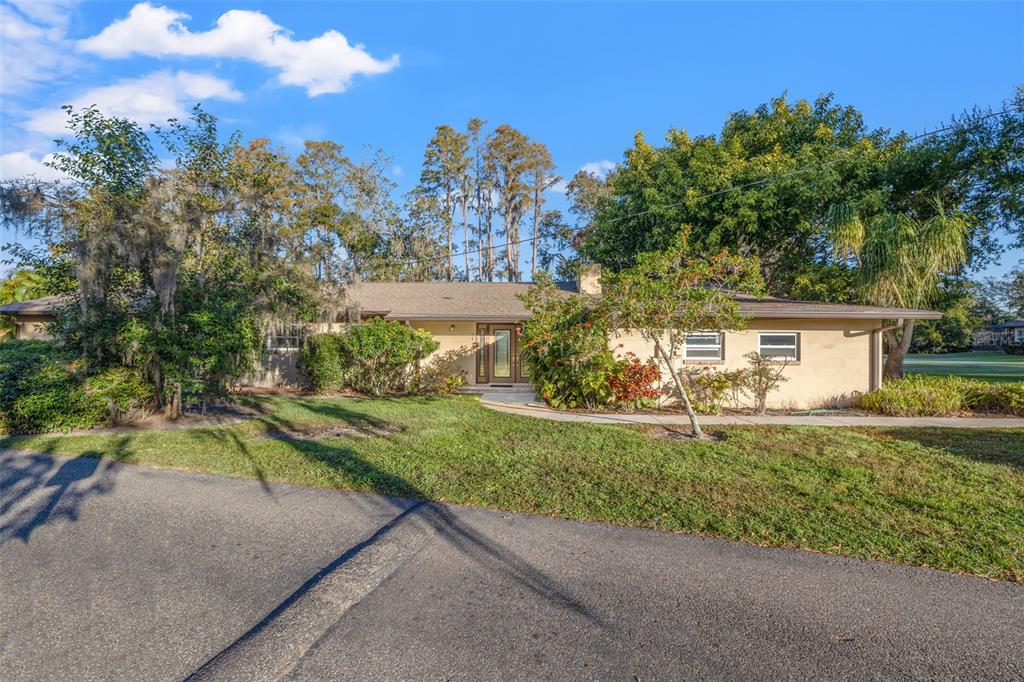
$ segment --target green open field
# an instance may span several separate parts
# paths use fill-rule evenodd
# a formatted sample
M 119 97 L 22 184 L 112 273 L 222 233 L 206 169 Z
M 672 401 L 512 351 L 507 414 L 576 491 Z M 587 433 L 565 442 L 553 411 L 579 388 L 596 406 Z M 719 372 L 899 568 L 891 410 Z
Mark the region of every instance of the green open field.
M 936 375 L 954 375 L 988 381 L 1024 381 L 1024 356 L 1007 354 L 1000 351 L 994 352 L 972 352 L 928 355 L 924 354 L 910 355 L 905 359 L 904 370 L 909 373 Z
M 264 414 L 230 426 L 70 435 L 25 436 L 0 438 L 0 447 L 71 456 L 101 457 L 124 462 L 406 497 L 708 535 L 764 545 L 805 549 L 933 567 L 1019 581 L 1024 577 L 1024 429 L 859 428 L 760 426 L 715 429 L 717 440 L 694 442 L 660 426 L 634 428 L 582 423 L 560 423 L 491 411 L 472 398 L 327 399 L 277 397 L 253 399 Z

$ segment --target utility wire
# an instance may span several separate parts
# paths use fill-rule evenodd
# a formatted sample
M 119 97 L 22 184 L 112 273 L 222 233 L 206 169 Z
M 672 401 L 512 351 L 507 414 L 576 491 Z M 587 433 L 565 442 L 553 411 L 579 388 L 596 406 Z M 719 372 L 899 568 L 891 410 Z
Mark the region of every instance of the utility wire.
M 656 208 L 647 209 L 630 214 L 613 218 L 607 221 L 614 223 L 690 203 L 746 189 L 814 170 L 819 170 L 848 159 L 841 157 L 812 166 L 801 168 L 705 194 L 662 205 Z M 907 143 L 916 141 L 962 127 L 959 123 L 950 125 L 903 139 L 902 142 Z M 988 119 L 1020 111 L 1016 106 L 976 117 L 966 127 L 972 127 Z M 475 249 L 452 253 L 450 258 L 454 259 L 468 255 L 480 254 L 488 251 L 488 246 Z M 450 257 L 446 254 L 440 256 L 412 259 L 406 262 L 419 264 L 446 260 Z M 506 242 L 495 247 L 519 245 L 532 242 L 534 238 L 531 237 L 510 242 Z

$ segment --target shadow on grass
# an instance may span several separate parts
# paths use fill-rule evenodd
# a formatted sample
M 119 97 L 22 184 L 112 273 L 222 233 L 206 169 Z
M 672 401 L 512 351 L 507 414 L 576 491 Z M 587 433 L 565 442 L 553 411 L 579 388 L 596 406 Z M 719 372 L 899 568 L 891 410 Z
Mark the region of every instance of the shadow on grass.
M 278 437 L 278 441 L 284 443 L 305 460 L 326 465 L 361 489 L 385 496 L 382 500 L 394 509 L 396 515 L 386 523 L 370 532 L 365 540 L 345 550 L 270 611 L 259 622 L 197 669 L 190 678 L 199 679 L 215 668 L 220 660 L 233 655 L 268 628 L 274 627 L 288 609 L 328 577 L 340 570 L 366 550 L 381 540 L 396 526 L 414 519 L 421 521 L 440 539 L 488 573 L 510 581 L 568 613 L 604 628 L 610 627 L 591 609 L 572 595 L 570 591 L 515 552 L 468 525 L 447 507 L 435 501 L 409 480 L 379 468 L 352 449 L 337 441 L 328 442 Z M 299 404 L 311 412 L 328 419 L 359 427 L 382 428 L 388 426 L 384 421 L 338 403 L 314 400 L 299 400 Z M 276 414 L 258 418 L 268 431 L 294 431 L 298 425 Z M 234 434 L 228 434 L 242 453 L 253 459 L 244 441 Z M 260 468 L 254 462 L 254 470 L 268 494 L 272 494 Z M 377 507 L 381 500 L 367 501 L 367 507 Z M 352 501 L 360 506 L 360 498 L 353 496 Z
M 64 521 L 73 523 L 78 520 L 82 504 L 89 498 L 110 493 L 114 487 L 114 477 L 120 465 L 117 460 L 125 458 L 127 439 L 120 439 L 110 453 L 90 451 L 63 462 L 53 456 L 51 447 L 30 455 L 10 454 L 0 455 L 0 545 L 15 538 L 27 545 L 34 531 L 46 525 Z
M 894 439 L 913 442 L 928 447 L 942 450 L 953 456 L 990 464 L 1004 465 L 1024 470 L 1024 430 L 1016 429 L 959 429 L 926 427 L 928 428 L 889 428 L 873 432 Z

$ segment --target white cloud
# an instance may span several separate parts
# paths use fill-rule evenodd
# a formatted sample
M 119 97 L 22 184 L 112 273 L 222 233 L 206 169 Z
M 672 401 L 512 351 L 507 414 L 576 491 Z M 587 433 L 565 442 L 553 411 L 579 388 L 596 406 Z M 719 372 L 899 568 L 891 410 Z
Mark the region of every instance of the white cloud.
M 403 173 L 403 169 L 400 165 L 396 164 L 392 166 L 391 171 L 392 175 L 397 178 L 402 177 Z
M 12 5 L 17 8 L 20 12 L 32 20 L 40 23 L 63 27 L 68 24 L 72 10 L 78 4 L 80 0 L 6 0 Z
M 613 162 L 608 160 L 601 160 L 587 163 L 580 167 L 579 171 L 587 173 L 599 179 L 604 179 L 613 168 L 617 165 Z M 563 179 L 553 185 L 547 190 L 553 193 L 564 194 L 568 191 L 568 179 Z
M 68 20 L 67 12 L 74 3 L 66 3 L 58 8 L 46 3 L 15 2 L 11 5 L 0 5 L 0 93 L 11 96 L 23 93 L 34 85 L 51 80 L 63 73 L 74 71 L 75 61 L 71 55 L 72 51 L 65 37 L 64 28 Z
M 602 161 L 591 162 L 583 165 L 580 170 L 601 179 L 607 176 L 609 172 L 615 168 L 616 164 L 609 160 L 600 160 Z
M 362 45 L 350 45 L 346 37 L 333 29 L 309 40 L 294 40 L 289 32 L 258 11 L 232 10 L 221 15 L 211 30 L 192 33 L 183 22 L 191 18 L 185 13 L 143 2 L 134 6 L 126 18 L 113 22 L 98 34 L 78 42 L 78 49 L 107 58 L 125 57 L 136 54 L 158 57 L 182 56 L 246 59 L 278 70 L 278 80 L 283 84 L 305 87 L 309 96 L 344 92 L 355 76 L 387 73 L 399 65 L 397 54 L 384 61 L 370 55 Z
M 106 115 L 125 117 L 144 125 L 151 123 L 165 123 L 168 118 L 188 116 L 187 108 L 196 101 L 215 99 L 230 101 L 240 101 L 243 97 L 229 82 L 207 74 L 187 72 L 158 71 L 139 78 L 123 79 L 111 85 L 93 88 L 73 98 L 70 104 L 78 108 L 94 105 Z M 61 109 L 55 107 L 31 111 L 23 127 L 29 131 L 59 136 L 65 131 L 66 115 Z
M 40 158 L 27 151 L 20 151 L 0 155 L 0 179 L 23 178 L 29 176 L 34 176 L 40 180 L 47 181 L 65 178 L 64 174 L 44 164 L 52 158 L 52 154 L 48 154 Z

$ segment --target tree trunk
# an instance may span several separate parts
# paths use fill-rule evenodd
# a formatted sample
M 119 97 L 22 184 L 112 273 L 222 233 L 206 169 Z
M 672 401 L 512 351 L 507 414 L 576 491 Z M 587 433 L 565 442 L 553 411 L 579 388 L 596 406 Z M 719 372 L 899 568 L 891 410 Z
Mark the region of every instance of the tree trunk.
M 913 335 L 914 319 L 909 319 L 902 322 L 901 334 L 898 339 L 894 330 L 885 331 L 885 336 L 888 353 L 883 372 L 884 379 L 903 379 L 903 362 L 909 350 Z
M 697 416 L 693 409 L 692 405 L 687 392 L 679 376 L 670 359 L 661 344 L 660 340 L 656 338 L 654 342 L 656 352 L 664 361 L 667 367 L 675 385 L 681 396 L 695 438 L 703 438 L 704 434 L 698 422 Z
M 532 228 L 532 248 L 531 271 L 531 279 L 536 280 L 537 264 L 538 242 L 540 195 L 540 191 L 536 191 L 534 198 L 534 204 Z
M 506 257 L 507 277 L 509 282 L 516 282 L 516 266 L 514 261 L 515 255 L 513 248 L 513 241 L 515 237 L 512 228 L 511 221 L 511 213 L 507 209 L 503 216 L 503 220 L 506 242 Z
M 464 264 L 466 275 L 467 282 L 472 279 L 470 267 L 469 238 L 468 207 L 464 198 L 461 202 L 461 208 L 463 228 L 464 248 Z

